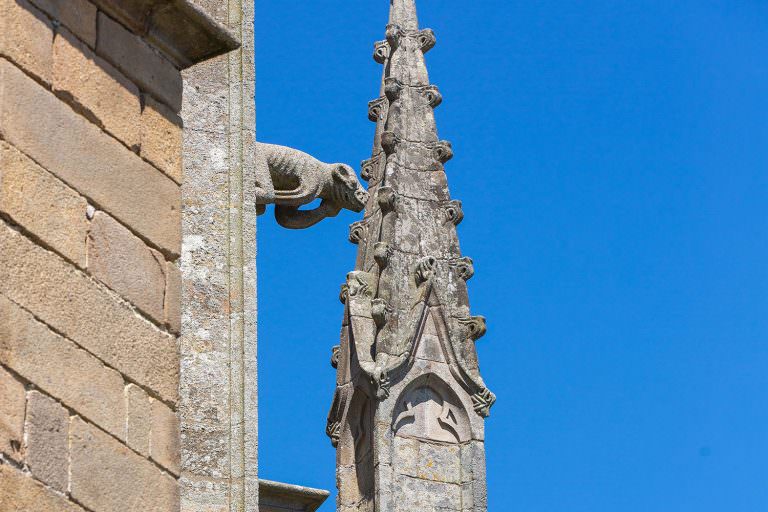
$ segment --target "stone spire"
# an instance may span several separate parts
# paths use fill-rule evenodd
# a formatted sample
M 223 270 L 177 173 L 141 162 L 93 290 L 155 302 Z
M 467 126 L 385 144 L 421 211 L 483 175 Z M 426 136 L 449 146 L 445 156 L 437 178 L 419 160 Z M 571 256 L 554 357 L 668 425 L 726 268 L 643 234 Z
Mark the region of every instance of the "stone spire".
M 461 254 L 456 229 L 463 217 L 461 202 L 450 197 L 444 166 L 452 156 L 451 144 L 438 138 L 433 109 L 443 101 L 437 87 L 430 83 L 423 55 L 435 45 L 435 34 L 429 29 L 419 30 L 414 0 L 392 0 L 386 39 L 374 44 L 374 59 L 384 66 L 380 97 L 369 103 L 368 116 L 376 125 L 372 157 L 362 163 L 362 178 L 368 181 L 370 195 L 362 220 L 351 225 L 349 240 L 359 246 L 355 270 L 349 273 L 340 297 L 345 306 L 340 345 L 334 347 L 332 363 L 337 369 L 337 387 L 326 430 L 337 450 L 338 511 L 399 512 L 429 511 L 484 512 L 486 508 L 484 421 L 495 399 L 480 377 L 475 343 L 487 331 L 484 317 L 471 314 L 466 284 L 474 272 L 472 260 Z

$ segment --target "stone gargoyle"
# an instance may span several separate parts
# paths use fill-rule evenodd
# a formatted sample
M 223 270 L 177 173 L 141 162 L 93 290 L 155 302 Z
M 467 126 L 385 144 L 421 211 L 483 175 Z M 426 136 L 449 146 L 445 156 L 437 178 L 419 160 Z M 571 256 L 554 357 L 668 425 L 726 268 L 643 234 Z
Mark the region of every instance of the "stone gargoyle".
M 281 226 L 292 229 L 300 229 L 309 227 L 326 218 L 336 216 L 343 208 L 358 212 L 362 211 L 368 199 L 368 194 L 358 180 L 354 171 L 348 165 L 337 163 L 332 164 L 324 163 L 307 154 L 292 148 L 271 144 L 257 143 L 256 160 L 256 183 L 255 198 L 258 214 L 263 214 L 266 204 L 275 204 L 275 218 Z M 310 203 L 317 199 L 321 199 L 320 205 L 313 209 L 300 211 L 299 207 Z

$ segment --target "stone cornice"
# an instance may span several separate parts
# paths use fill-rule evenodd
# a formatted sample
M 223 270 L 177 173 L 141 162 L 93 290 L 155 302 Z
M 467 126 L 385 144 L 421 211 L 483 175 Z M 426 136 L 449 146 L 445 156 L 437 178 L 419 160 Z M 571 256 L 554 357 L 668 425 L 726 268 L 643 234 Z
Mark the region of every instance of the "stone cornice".
M 324 490 L 316 489 L 260 479 L 259 482 L 259 501 L 260 505 L 277 507 L 287 510 L 303 510 L 307 512 L 313 512 L 317 510 L 328 497 L 330 493 Z
M 211 19 L 204 11 L 189 0 L 92 0 L 99 8 L 125 25 L 134 32 L 162 51 L 180 68 L 186 68 L 196 63 L 233 50 L 239 47 L 241 43 L 238 38 L 224 26 Z

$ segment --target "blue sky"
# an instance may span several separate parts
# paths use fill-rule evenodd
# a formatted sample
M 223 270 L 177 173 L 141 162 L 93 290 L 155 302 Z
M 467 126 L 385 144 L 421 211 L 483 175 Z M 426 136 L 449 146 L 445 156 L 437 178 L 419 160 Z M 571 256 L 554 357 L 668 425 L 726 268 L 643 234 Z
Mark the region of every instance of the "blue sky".
M 458 230 L 464 254 L 473 257 L 477 273 L 469 284 L 473 313 L 487 316 L 489 332 L 478 344 L 484 378 L 499 398 L 487 423 L 489 510 L 539 512 L 752 512 L 768 510 L 768 58 L 768 3 L 757 1 L 498 1 L 420 0 L 421 25 L 435 29 L 439 43 L 427 56 L 431 77 L 445 98 L 436 115 L 441 137 L 452 141 L 456 157 L 446 166 L 453 197 L 463 200 L 466 217 Z M 340 283 L 354 264 L 355 247 L 345 240 L 355 214 L 345 213 L 304 232 L 279 229 L 270 212 L 259 220 L 260 473 L 262 477 L 334 490 L 334 452 L 323 431 L 334 388 L 334 373 L 328 362 L 331 346 L 337 343 L 343 309 L 337 298 Z M 367 101 L 377 96 L 381 69 L 371 58 L 373 40 L 382 39 L 389 3 L 382 0 L 326 0 L 318 2 L 257 1 L 257 134 L 262 141 L 296 146 L 326 161 L 357 163 L 369 157 L 374 127 L 367 119 Z M 335 510 L 331 498 L 321 510 Z

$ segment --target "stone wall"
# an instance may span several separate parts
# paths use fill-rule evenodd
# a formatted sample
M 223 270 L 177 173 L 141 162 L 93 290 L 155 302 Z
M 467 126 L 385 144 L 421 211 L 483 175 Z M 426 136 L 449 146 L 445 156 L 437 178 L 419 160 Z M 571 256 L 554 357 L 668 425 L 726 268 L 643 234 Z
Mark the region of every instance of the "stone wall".
M 182 147 L 182 80 L 180 68 L 235 47 L 234 41 L 188 2 L 88 0 L 0 0 L 0 501 L 3 510 L 173 511 L 179 509 L 179 363 Z

